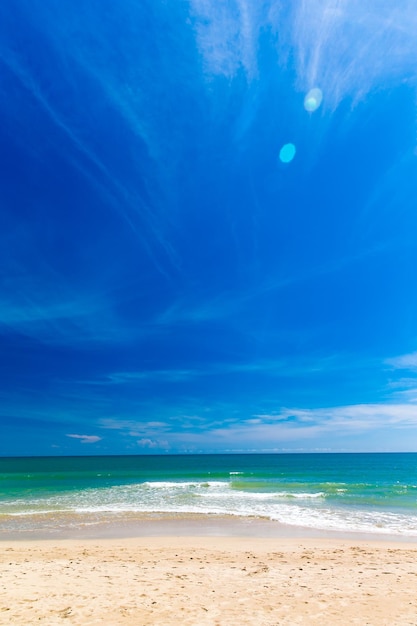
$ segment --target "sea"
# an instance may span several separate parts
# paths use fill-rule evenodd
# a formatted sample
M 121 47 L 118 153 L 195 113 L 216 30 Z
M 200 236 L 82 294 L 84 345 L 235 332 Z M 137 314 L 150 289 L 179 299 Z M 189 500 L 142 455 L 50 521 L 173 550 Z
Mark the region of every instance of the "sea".
M 111 456 L 0 458 L 0 539 L 17 538 L 103 536 L 103 530 L 111 528 L 114 535 L 149 533 L 149 528 L 162 533 L 167 523 L 176 524 L 175 529 L 192 522 L 194 530 L 214 528 L 216 533 L 228 533 L 239 527 L 252 534 L 319 533 L 367 534 L 381 538 L 392 537 L 407 540 L 417 540 L 417 453 L 316 453 L 312 454 L 247 454 Z

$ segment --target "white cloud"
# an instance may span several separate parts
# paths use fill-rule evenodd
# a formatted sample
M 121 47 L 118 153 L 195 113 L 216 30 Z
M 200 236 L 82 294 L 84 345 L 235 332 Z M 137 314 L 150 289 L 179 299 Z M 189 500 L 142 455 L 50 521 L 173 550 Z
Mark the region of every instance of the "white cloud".
M 138 445 L 139 445 L 143 447 L 154 448 L 158 446 L 157 442 L 152 440 L 148 438 L 143 438 L 137 441 Z
M 386 360 L 386 364 L 390 365 L 395 369 L 400 369 L 417 370 L 417 352 L 413 352 L 408 354 L 402 355 Z
M 261 442 L 275 444 L 284 441 L 297 440 L 301 445 L 303 441 L 326 436 L 326 440 L 338 439 L 342 436 L 368 434 L 382 430 L 389 432 L 417 426 L 417 404 L 400 403 L 394 404 L 374 404 L 360 404 L 335 407 L 310 409 L 284 409 L 276 414 L 259 414 L 254 416 L 255 420 L 241 425 L 234 425 L 229 428 L 219 428 L 206 433 L 206 437 L 218 442 L 226 440 L 233 441 L 241 445 L 251 442 L 256 445 Z
M 236 0 L 224 3 L 223 2 L 215 3 L 210 0 L 190 0 L 191 11 L 195 20 L 195 25 L 197 44 L 204 61 L 206 72 L 210 75 L 221 75 L 230 79 L 242 68 L 249 79 L 257 74 L 257 51 L 259 32 L 261 25 L 260 16 L 263 6 L 262 2 L 254 2 L 250 0 Z
M 371 0 L 367 2 L 360 0 L 324 0 L 320 2 L 301 0 L 296 5 L 292 35 L 299 80 L 299 88 L 304 91 L 314 87 L 320 87 L 325 101 L 334 107 L 346 96 L 357 102 L 374 88 L 382 85 L 397 84 L 412 77 L 414 83 L 417 74 L 415 60 L 417 53 L 417 41 L 415 37 L 417 26 L 417 14 L 414 0 L 407 0 L 397 3 L 386 0 Z
M 112 430 L 141 431 L 148 429 L 165 429 L 169 426 L 166 422 L 158 421 L 149 421 L 131 420 L 112 418 L 105 418 L 100 420 L 100 427 Z
M 230 450 L 233 441 L 233 450 L 282 448 L 287 443 L 305 449 L 315 449 L 314 441 L 322 447 L 330 445 L 335 449 L 343 449 L 343 439 L 347 437 L 356 438 L 360 449 L 362 442 L 368 442 L 372 449 L 373 443 L 372 436 L 377 433 L 394 449 L 399 446 L 405 447 L 404 439 L 407 429 L 414 429 L 417 425 L 417 403 L 413 404 L 412 399 L 417 401 L 417 397 L 404 397 L 398 396 L 399 402 L 360 404 L 313 408 L 282 408 L 272 412 L 255 413 L 238 422 L 238 416 L 232 420 L 226 419 L 231 407 L 224 407 L 222 418 L 214 421 L 200 416 L 178 415 L 172 423 L 160 422 L 109 419 L 100 421 L 102 427 L 120 430 L 130 437 L 134 438 L 139 446 L 155 450 L 168 448 L 175 451 Z
M 198 451 L 206 449 L 235 451 L 267 451 L 314 450 L 326 448 L 334 450 L 353 449 L 359 450 L 386 449 L 396 450 L 403 449 L 415 449 L 415 445 L 409 438 L 407 429 L 414 429 L 417 425 L 417 405 L 405 404 L 359 404 L 336 407 L 311 409 L 285 409 L 276 414 L 260 414 L 240 424 L 233 424 L 227 427 L 208 428 L 203 432 L 192 432 L 170 433 L 169 440 L 171 448 L 176 449 L 182 447 Z M 378 433 L 378 441 L 371 438 Z
M 298 78 L 296 88 L 305 93 L 314 88 L 320 88 L 326 105 L 333 109 L 346 97 L 356 103 L 377 87 L 399 84 L 411 79 L 415 85 L 417 74 L 415 60 L 417 53 L 417 14 L 414 0 L 404 0 L 400 4 L 387 0 L 323 0 L 319 2 L 300 0 L 287 4 L 270 0 L 232 0 L 226 3 L 214 3 L 210 0 L 189 0 L 194 21 L 198 49 L 204 60 L 206 73 L 213 76 L 219 75 L 232 79 L 242 68 L 249 80 L 256 77 L 258 70 L 258 52 L 260 37 L 265 32 L 273 33 L 277 41 L 277 63 L 295 63 Z
M 308 409 L 297 409 L 284 412 L 289 416 L 293 416 L 302 422 L 311 421 L 323 430 L 330 431 L 335 431 L 342 429 L 346 432 L 375 429 L 383 428 L 393 426 L 397 427 L 417 425 L 417 405 L 407 403 L 389 404 L 359 404 L 328 408 Z
M 66 436 L 71 438 L 78 439 L 79 439 L 81 443 L 95 443 L 101 440 L 102 438 L 98 436 L 94 435 L 90 435 L 72 434 L 67 434 Z
M 148 438 L 142 438 L 137 441 L 138 445 L 145 448 L 154 449 L 167 449 L 169 446 L 167 441 L 155 440 Z

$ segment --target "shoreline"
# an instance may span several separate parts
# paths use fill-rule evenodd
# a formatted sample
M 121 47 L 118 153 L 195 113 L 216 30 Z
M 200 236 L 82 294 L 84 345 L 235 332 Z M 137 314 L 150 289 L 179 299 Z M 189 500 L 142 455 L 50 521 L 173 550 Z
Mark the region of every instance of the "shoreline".
M 64 514 L 58 524 L 59 516 L 53 516 L 54 525 L 46 526 L 44 517 L 38 518 L 38 527 L 30 523 L 26 529 L 0 529 L 0 545 L 5 542 L 46 541 L 53 539 L 54 541 L 73 540 L 137 539 L 153 537 L 217 537 L 257 539 L 271 539 L 330 540 L 341 541 L 345 540 L 417 545 L 417 536 L 388 533 L 380 531 L 370 532 L 343 530 L 332 530 L 282 524 L 271 519 L 245 516 L 196 514 L 176 516 L 168 515 L 152 515 L 136 517 L 126 516 L 112 520 L 104 519 L 83 518 L 83 523 L 78 517 L 75 524 L 74 517 Z M 72 525 L 67 522 L 72 519 Z
M 137 626 L 156 625 L 170 626 L 174 624 L 232 626 L 258 624 L 262 626 L 290 625 L 359 624 L 410 626 L 415 624 L 417 601 L 415 592 L 417 581 L 417 545 L 394 542 L 325 538 L 277 537 L 175 536 L 122 538 L 4 541 L 0 542 L 0 623 L 21 626 L 34 623 L 59 624 L 63 618 L 75 626 L 91 626 L 96 624 Z

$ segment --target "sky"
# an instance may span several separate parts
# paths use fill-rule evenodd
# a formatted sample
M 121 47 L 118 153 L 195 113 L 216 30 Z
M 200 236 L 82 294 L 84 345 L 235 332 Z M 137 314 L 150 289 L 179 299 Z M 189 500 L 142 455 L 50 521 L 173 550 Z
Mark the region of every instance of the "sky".
M 0 11 L 0 455 L 159 454 L 229 452 L 417 451 L 417 8 L 415 0 L 321 0 L 177 0 L 3 0 Z

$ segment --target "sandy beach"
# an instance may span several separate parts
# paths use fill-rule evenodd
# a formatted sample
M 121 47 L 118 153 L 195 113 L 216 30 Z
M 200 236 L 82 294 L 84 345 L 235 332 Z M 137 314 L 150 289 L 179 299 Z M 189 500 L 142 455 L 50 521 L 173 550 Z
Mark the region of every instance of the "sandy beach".
M 261 625 L 265 626 L 306 624 L 417 625 L 417 544 L 329 539 L 213 537 L 141 537 L 143 538 L 85 540 L 1 541 L 0 623 L 17 625 L 46 624 L 50 626 L 63 623 L 87 626 L 95 624 L 140 626 L 181 624 L 198 625 Z

